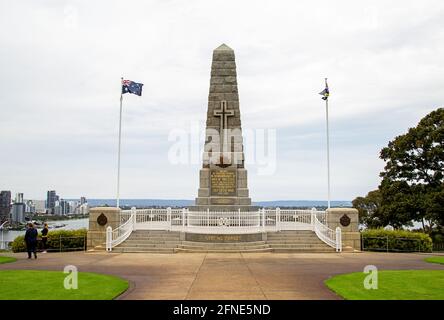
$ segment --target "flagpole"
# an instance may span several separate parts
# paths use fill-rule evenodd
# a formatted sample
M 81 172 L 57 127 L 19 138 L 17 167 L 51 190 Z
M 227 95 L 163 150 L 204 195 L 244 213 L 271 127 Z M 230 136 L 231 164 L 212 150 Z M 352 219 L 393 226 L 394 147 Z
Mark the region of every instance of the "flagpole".
M 123 94 L 122 89 L 121 87 L 120 106 L 119 125 L 119 129 L 118 148 L 118 159 L 117 178 L 117 188 L 116 203 L 116 207 L 120 209 L 120 169 L 121 149 L 121 136 L 122 116 L 122 108 Z M 121 79 L 121 85 L 122 87 L 123 80 L 123 76 Z
M 329 148 L 329 125 L 328 106 L 328 95 L 326 100 L 325 98 L 326 106 L 326 126 L 327 146 L 327 165 L 328 185 L 328 208 L 330 208 L 331 197 L 330 182 L 330 153 Z M 327 88 L 327 78 L 325 78 L 325 83 Z

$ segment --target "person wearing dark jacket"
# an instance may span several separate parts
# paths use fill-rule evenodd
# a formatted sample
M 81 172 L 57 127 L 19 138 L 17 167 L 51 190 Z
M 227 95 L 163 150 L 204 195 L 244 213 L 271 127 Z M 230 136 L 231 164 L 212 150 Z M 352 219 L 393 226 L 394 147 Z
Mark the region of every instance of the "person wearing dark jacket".
M 48 233 L 49 229 L 48 228 L 48 224 L 46 223 L 45 222 L 44 227 L 41 232 L 42 236 L 41 238 L 42 238 L 43 249 L 43 253 L 47 253 L 47 247 Z
M 27 249 L 28 255 L 28 259 L 31 259 L 31 253 L 35 254 L 34 255 L 34 258 L 37 259 L 37 255 L 36 251 L 37 243 L 38 232 L 36 228 L 34 228 L 33 224 L 29 222 L 25 235 L 25 241 Z

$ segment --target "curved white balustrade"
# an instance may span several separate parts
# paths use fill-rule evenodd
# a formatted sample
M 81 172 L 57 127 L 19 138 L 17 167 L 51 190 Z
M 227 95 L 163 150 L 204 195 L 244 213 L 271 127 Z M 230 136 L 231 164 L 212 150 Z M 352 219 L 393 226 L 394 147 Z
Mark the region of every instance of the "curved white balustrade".
M 339 227 L 335 230 L 328 228 L 328 226 L 320 222 L 317 214 L 313 214 L 314 220 L 314 231 L 320 240 L 321 240 L 325 243 L 333 248 L 338 252 L 342 252 L 342 245 L 341 230 Z
M 240 234 L 289 230 L 312 230 L 324 242 L 341 252 L 341 234 L 328 228 L 326 224 L 326 212 L 313 210 L 273 209 L 261 209 L 249 212 L 241 211 L 190 211 L 186 209 L 136 209 L 121 211 L 121 226 L 113 230 L 107 230 L 107 250 L 111 251 L 116 246 L 126 240 L 133 230 L 165 230 L 192 233 L 215 234 Z

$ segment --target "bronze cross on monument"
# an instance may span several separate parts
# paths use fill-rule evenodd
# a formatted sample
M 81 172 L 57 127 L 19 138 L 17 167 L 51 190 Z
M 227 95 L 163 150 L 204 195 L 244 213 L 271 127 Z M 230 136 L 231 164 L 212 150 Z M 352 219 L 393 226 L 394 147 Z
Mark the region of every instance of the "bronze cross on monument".
M 220 117 L 220 126 L 219 130 L 220 138 L 220 150 L 222 154 L 220 157 L 221 163 L 222 166 L 223 164 L 223 147 L 226 141 L 227 137 L 227 131 L 226 131 L 228 124 L 228 117 L 230 116 L 234 116 L 234 110 L 228 110 L 227 107 L 227 102 L 224 100 L 220 102 L 221 108 L 218 110 L 214 110 L 214 116 L 219 117 Z

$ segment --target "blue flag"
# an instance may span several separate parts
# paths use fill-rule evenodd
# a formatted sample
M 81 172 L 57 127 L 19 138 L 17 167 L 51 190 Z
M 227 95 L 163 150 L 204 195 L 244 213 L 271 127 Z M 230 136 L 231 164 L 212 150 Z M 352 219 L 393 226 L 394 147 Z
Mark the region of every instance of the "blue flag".
M 327 82 L 327 79 L 325 79 L 325 89 L 318 94 L 322 95 L 322 98 L 323 100 L 327 100 L 330 94 Z
M 142 94 L 142 88 L 143 84 L 141 83 L 137 83 L 133 81 L 129 80 L 122 80 L 122 94 L 129 93 L 135 94 L 139 96 L 143 95 Z

